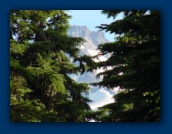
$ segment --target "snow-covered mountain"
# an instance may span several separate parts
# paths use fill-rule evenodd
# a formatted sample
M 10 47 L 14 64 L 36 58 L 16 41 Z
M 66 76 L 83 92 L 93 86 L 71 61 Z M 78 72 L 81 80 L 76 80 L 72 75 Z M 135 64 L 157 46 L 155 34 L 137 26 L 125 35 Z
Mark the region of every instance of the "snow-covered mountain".
M 101 31 L 90 31 L 86 26 L 82 26 L 74 25 L 75 26 L 71 26 L 71 27 L 68 31 L 68 35 L 74 37 L 81 37 L 86 40 L 80 47 L 81 52 L 80 55 L 88 55 L 93 56 L 99 53 L 99 52 L 97 49 L 98 45 L 101 44 L 109 42 L 105 37 L 105 34 Z M 96 109 L 96 108 L 104 105 L 108 103 L 112 103 L 114 101 L 112 98 L 115 93 L 118 90 L 109 90 L 105 88 L 101 88 L 101 90 L 97 85 L 96 87 L 92 87 L 91 91 L 90 89 L 89 95 L 82 94 L 85 96 L 94 101 L 94 102 L 90 104 L 90 106 L 92 109 Z M 97 79 L 96 76 L 96 74 L 102 71 L 103 71 L 103 69 L 99 69 L 94 73 L 85 72 L 84 74 L 80 75 L 71 75 L 71 77 L 80 83 L 90 83 L 97 82 L 102 80 L 102 78 Z M 108 56 L 102 56 L 98 59 L 102 61 L 106 60 Z
M 68 31 L 68 35 L 72 36 L 73 37 L 82 37 L 90 43 L 90 46 L 91 45 L 95 48 L 94 46 L 96 46 L 102 43 L 110 42 L 105 38 L 105 37 L 104 33 L 101 31 L 95 31 L 97 32 L 93 31 L 90 31 L 86 26 L 82 26 L 74 25 L 73 27 L 72 25 Z M 89 48 L 87 47 L 89 47 L 89 45 L 85 47 Z
M 74 25 L 68 31 L 68 35 L 74 37 L 82 37 L 86 42 L 85 41 L 82 45 L 81 43 L 80 50 L 81 50 L 80 55 L 86 55 L 93 56 L 98 54 L 100 52 L 97 49 L 98 45 L 104 43 L 109 42 L 105 37 L 104 33 L 101 31 L 94 32 L 96 31 L 90 31 L 86 26 L 82 26 Z M 95 73 L 91 73 L 87 72 L 82 75 L 80 75 L 77 80 L 77 77 L 74 78 L 79 82 L 91 83 L 100 81 L 102 79 L 96 79 L 96 71 Z M 102 56 L 98 59 L 101 60 L 106 60 L 107 58 L 103 56 Z M 103 71 L 103 70 L 99 69 L 101 70 L 97 70 L 97 73 Z M 97 60 L 96 58 L 95 60 Z

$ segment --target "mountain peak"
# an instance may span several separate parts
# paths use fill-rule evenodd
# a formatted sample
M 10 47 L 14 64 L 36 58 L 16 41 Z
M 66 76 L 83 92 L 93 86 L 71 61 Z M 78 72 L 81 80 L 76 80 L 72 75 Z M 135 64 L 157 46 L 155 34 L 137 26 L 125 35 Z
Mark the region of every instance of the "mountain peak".
M 89 30 L 87 27 L 87 26 L 74 25 L 70 27 L 73 28 L 78 28 L 82 29 Z
M 80 37 L 84 38 L 87 42 L 92 42 L 92 44 L 96 45 L 104 43 L 109 42 L 105 37 L 105 36 L 104 32 L 100 31 L 92 31 L 85 26 L 73 25 L 73 27 L 72 25 L 68 31 L 68 35 L 72 36 L 73 37 Z

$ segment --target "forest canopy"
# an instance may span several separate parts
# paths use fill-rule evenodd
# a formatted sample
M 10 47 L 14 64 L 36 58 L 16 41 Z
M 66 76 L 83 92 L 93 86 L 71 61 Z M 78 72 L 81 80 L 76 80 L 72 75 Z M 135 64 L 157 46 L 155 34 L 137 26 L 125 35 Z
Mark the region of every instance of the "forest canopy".
M 101 24 L 97 29 L 114 34 L 115 38 L 113 42 L 98 45 L 99 55 L 91 56 L 86 55 L 82 56 L 78 55 L 80 51 L 79 47 L 85 40 L 79 37 L 68 37 L 67 32 L 70 26 L 69 21 L 70 17 L 65 10 L 11 10 L 10 15 L 10 118 L 12 122 L 88 122 L 92 120 L 104 122 L 160 122 L 160 11 L 154 10 L 103 10 L 102 13 L 106 15 L 107 19 L 111 17 L 114 18 L 119 14 L 123 14 L 123 18 L 108 24 Z M 79 74 L 85 72 L 91 72 L 97 69 L 111 67 L 111 69 L 105 70 L 97 75 L 97 77 L 103 76 L 103 80 L 91 85 L 112 89 L 116 87 L 120 87 L 120 92 L 114 95 L 115 102 L 101 107 L 96 111 L 91 110 L 89 103 L 92 101 L 83 96 L 82 93 L 89 94 L 89 85 L 85 83 L 79 83 L 72 79 L 68 74 Z M 107 54 L 111 55 L 106 61 L 94 62 L 93 58 Z M 69 59 L 74 58 L 74 62 L 78 61 L 81 65 L 77 66 Z

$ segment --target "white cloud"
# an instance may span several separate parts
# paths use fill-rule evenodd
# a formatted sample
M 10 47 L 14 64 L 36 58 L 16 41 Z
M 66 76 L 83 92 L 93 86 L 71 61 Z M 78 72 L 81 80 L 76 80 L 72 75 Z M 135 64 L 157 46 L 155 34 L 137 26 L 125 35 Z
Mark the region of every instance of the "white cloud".
M 96 92 L 92 93 L 89 94 L 89 99 L 93 100 L 95 102 L 90 103 L 91 110 L 92 109 L 97 109 L 95 108 L 100 107 L 107 104 L 112 103 L 114 102 L 113 95 L 114 94 L 111 94 L 107 91 L 104 89 L 102 88 Z

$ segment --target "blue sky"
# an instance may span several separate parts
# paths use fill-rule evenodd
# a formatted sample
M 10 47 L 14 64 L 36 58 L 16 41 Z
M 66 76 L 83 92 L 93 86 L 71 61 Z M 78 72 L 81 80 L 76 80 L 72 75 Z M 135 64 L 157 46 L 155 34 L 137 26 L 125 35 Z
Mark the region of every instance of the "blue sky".
M 113 18 L 107 18 L 107 16 L 106 15 L 101 13 L 101 10 L 70 10 L 69 9 L 68 14 L 72 16 L 72 17 L 69 21 L 70 25 L 75 25 L 86 26 L 92 31 L 97 31 L 100 29 L 94 27 L 99 26 L 102 24 L 108 24 L 114 21 Z M 105 33 L 106 38 L 110 41 L 114 41 L 114 34 Z M 118 16 L 117 19 L 121 18 L 123 16 Z

